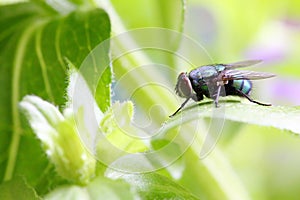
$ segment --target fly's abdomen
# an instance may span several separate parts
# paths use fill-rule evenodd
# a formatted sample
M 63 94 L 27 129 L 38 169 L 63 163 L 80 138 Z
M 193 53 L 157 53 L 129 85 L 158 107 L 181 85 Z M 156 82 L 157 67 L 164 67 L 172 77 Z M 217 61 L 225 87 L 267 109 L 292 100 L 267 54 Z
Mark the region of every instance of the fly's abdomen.
M 237 89 L 238 90 L 239 90 L 245 94 L 249 94 L 252 88 L 252 84 L 250 80 L 246 80 L 247 79 L 243 80 L 233 80 L 233 84 L 232 82 L 233 87 Z

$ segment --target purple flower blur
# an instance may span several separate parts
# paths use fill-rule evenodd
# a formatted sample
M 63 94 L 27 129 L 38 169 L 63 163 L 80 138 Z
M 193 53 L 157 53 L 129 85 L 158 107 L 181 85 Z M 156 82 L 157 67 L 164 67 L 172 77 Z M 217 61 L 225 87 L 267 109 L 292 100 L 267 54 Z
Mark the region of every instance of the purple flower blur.
M 300 80 L 282 79 L 277 79 L 279 80 L 274 80 L 274 82 L 272 84 L 270 94 L 271 92 L 271 98 L 275 100 L 279 103 L 286 103 L 300 106 Z
M 280 21 L 273 21 L 267 25 L 261 30 L 258 33 L 252 45 L 247 49 L 245 53 L 245 57 L 252 58 L 259 58 L 267 62 L 272 62 L 282 60 L 289 54 L 290 47 L 292 43 L 290 35 L 291 35 L 291 31 L 288 26 L 284 22 Z

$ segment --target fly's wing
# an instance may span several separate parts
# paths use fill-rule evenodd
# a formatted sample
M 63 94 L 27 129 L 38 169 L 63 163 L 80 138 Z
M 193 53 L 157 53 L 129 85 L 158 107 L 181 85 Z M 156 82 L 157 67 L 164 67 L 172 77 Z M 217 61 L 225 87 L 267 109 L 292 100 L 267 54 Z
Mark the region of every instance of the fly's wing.
M 270 78 L 275 76 L 275 74 L 263 72 L 248 71 L 232 70 L 226 70 L 223 72 L 222 79 L 223 81 L 232 80 L 241 80 L 245 79 L 254 80 Z
M 245 67 L 251 66 L 259 63 L 263 61 L 261 60 L 249 60 L 245 61 L 242 61 L 228 64 L 224 64 L 226 70 L 227 69 L 233 69 Z

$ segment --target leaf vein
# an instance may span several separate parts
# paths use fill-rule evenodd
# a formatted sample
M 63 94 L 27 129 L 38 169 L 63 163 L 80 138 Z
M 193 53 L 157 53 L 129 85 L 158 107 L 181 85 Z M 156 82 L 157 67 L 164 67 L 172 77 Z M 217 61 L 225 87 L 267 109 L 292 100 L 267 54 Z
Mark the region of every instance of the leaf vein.
M 55 44 L 56 54 L 59 62 L 64 72 L 66 70 L 64 60 L 63 62 L 63 57 L 60 49 L 60 45 L 61 31 L 61 23 L 60 23 L 57 28 L 55 34 Z
M 19 145 L 20 141 L 21 133 L 21 123 L 19 114 L 18 109 L 18 102 L 20 99 L 20 79 L 22 68 L 22 64 L 24 60 L 26 48 L 28 42 L 34 31 L 37 26 L 29 26 L 24 29 L 23 33 L 22 33 L 15 52 L 15 57 L 12 68 L 12 97 L 11 95 L 12 105 L 11 109 L 12 111 L 12 139 L 9 148 L 9 153 L 8 160 L 4 176 L 4 181 L 10 180 L 13 174 L 16 162 Z
M 51 84 L 50 84 L 47 72 L 47 68 L 46 63 L 43 56 L 42 49 L 41 51 L 42 47 L 40 46 L 42 46 L 41 42 L 42 38 L 42 34 L 43 28 L 45 24 L 42 24 L 37 31 L 36 36 L 36 43 L 35 47 L 38 59 L 39 59 L 39 61 L 41 69 L 44 82 L 47 94 L 48 94 L 52 102 L 54 102 L 54 97 L 51 91 Z

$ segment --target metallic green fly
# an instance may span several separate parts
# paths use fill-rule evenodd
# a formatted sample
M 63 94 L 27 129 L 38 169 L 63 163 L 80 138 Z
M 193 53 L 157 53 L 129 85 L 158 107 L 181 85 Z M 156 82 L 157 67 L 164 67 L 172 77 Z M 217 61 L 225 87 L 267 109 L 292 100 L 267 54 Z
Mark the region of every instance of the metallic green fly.
M 175 89 L 177 95 L 186 99 L 182 104 L 171 117 L 177 114 L 185 105 L 190 99 L 192 99 L 197 102 L 203 100 L 204 95 L 205 96 L 214 100 L 215 106 L 218 107 L 218 103 L 221 90 L 221 87 L 224 86 L 226 94 L 226 96 L 233 95 L 247 98 L 251 102 L 264 106 L 271 106 L 271 104 L 262 103 L 252 99 L 249 95 L 252 88 L 252 84 L 251 80 L 264 79 L 276 76 L 270 73 L 238 70 L 235 69 L 238 68 L 250 66 L 261 62 L 261 60 L 249 60 L 228 64 L 216 64 L 201 66 L 192 70 L 188 73 L 184 72 L 180 73 L 178 77 L 177 82 Z

